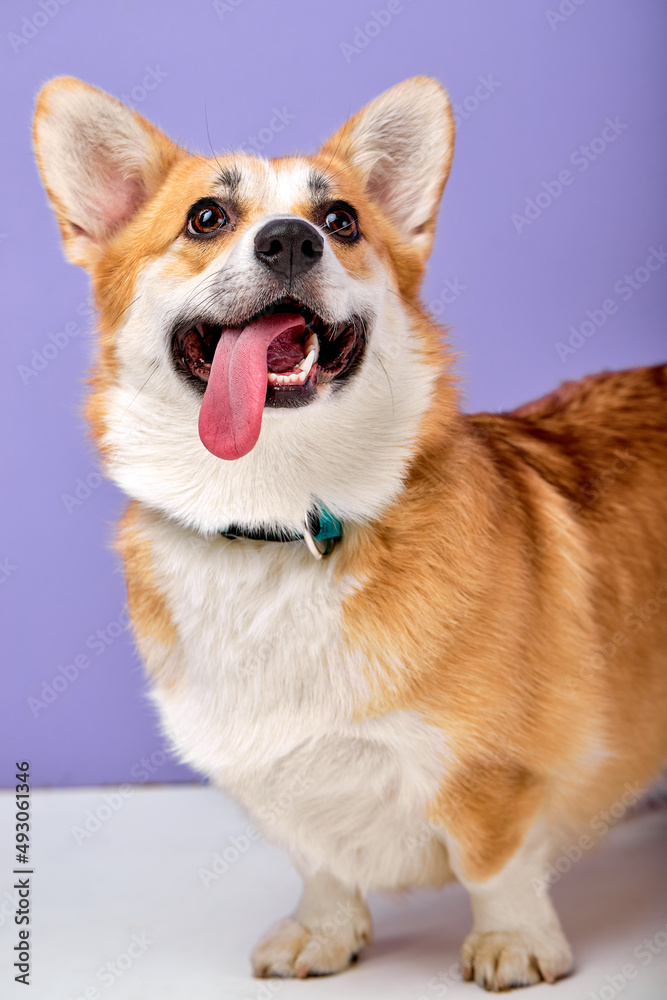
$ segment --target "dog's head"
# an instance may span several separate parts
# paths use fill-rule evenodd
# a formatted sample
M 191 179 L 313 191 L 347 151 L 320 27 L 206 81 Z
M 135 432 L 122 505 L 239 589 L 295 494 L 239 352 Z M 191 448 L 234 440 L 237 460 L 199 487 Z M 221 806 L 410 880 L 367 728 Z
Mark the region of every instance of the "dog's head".
M 40 170 L 59 222 L 68 258 L 91 271 L 99 317 L 99 350 L 87 414 L 111 475 L 127 493 L 199 530 L 212 533 L 230 523 L 299 525 L 315 497 L 345 518 L 372 517 L 397 494 L 438 374 L 436 336 L 420 311 L 415 297 L 432 242 L 437 209 L 453 151 L 453 120 L 447 95 L 432 78 L 413 78 L 388 91 L 347 122 L 315 156 L 267 160 L 243 154 L 203 158 L 179 148 L 143 118 L 103 92 L 68 77 L 49 82 L 38 97 L 34 139 Z

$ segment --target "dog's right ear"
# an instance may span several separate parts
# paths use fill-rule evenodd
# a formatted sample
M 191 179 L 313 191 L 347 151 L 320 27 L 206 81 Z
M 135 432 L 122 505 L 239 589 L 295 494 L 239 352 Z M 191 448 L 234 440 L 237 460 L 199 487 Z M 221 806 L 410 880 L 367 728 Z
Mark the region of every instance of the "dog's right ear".
M 157 191 L 172 165 L 185 153 L 157 129 L 113 97 L 74 78 L 60 77 L 47 82 L 38 96 L 34 121 L 34 145 L 41 176 L 59 222 L 66 254 L 71 261 L 86 267 L 93 266 L 104 247 L 130 220 L 146 201 Z

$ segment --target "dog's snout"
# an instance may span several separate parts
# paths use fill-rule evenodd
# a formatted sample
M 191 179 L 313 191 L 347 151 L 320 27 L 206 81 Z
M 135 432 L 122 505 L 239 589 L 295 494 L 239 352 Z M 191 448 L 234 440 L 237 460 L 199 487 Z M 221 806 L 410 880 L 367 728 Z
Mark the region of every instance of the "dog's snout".
M 256 257 L 276 272 L 289 280 L 306 272 L 321 260 L 324 246 L 323 238 L 316 228 L 306 221 L 298 218 L 278 218 L 266 223 L 257 233 L 254 241 Z

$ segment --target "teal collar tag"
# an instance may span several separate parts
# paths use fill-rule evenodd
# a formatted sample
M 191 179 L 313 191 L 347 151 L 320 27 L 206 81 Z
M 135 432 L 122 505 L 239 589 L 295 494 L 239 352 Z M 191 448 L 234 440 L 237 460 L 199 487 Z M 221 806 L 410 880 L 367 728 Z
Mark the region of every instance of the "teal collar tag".
M 342 525 L 339 519 L 334 516 L 324 505 L 318 503 L 315 510 L 316 516 L 319 516 L 319 527 L 314 533 L 311 529 L 312 536 L 316 541 L 320 541 L 332 539 L 337 540 L 342 537 Z
M 342 536 L 342 523 L 322 503 L 317 502 L 316 506 L 310 510 L 306 516 L 305 522 L 304 539 L 309 549 L 314 556 L 319 559 L 331 552 L 335 544 Z

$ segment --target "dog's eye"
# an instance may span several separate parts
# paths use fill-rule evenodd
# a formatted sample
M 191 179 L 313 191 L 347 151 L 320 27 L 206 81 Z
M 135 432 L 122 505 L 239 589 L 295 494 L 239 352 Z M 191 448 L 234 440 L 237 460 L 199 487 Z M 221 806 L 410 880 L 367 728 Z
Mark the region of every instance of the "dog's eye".
M 332 234 L 340 238 L 350 241 L 354 240 L 358 238 L 359 232 L 357 220 L 352 210 L 346 208 L 338 207 L 330 210 L 327 214 L 324 221 L 324 227 Z
M 188 218 L 188 230 L 191 235 L 208 235 L 224 227 L 228 222 L 227 216 L 223 209 L 215 202 L 209 202 L 199 205 L 192 210 Z

